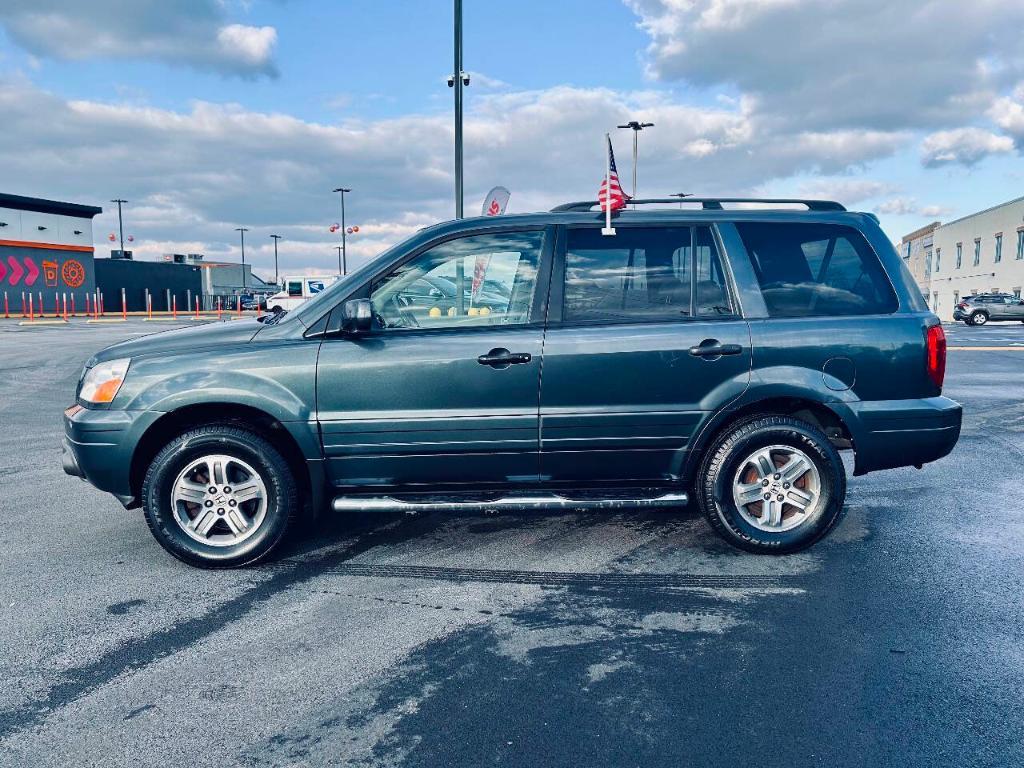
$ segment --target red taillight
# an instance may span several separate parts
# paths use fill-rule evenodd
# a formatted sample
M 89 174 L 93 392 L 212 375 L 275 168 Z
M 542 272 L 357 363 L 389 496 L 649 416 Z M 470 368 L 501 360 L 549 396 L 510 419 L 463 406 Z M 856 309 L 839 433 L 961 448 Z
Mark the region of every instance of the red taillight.
M 946 365 L 946 338 L 942 325 L 936 325 L 928 328 L 926 332 L 926 370 L 931 380 L 941 389 L 943 385 Z

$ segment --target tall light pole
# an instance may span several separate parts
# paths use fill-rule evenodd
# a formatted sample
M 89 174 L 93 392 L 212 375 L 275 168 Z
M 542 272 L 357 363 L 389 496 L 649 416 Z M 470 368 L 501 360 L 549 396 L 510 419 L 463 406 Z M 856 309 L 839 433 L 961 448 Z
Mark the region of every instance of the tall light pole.
M 332 191 L 341 194 L 341 210 L 342 218 L 341 223 L 342 245 L 339 254 L 339 274 L 343 275 L 346 274 L 347 264 L 346 235 L 345 208 L 345 194 L 353 191 L 349 188 L 338 187 Z
M 240 233 L 241 245 L 242 288 L 244 293 L 246 286 L 245 262 L 244 239 L 245 232 L 250 231 L 246 228 L 240 227 L 235 229 Z
M 463 69 L 462 30 L 462 0 L 454 0 L 454 73 L 448 80 L 449 87 L 454 87 L 455 171 L 455 196 L 456 218 L 463 219 L 463 87 L 469 85 L 470 77 Z
M 632 189 L 632 197 L 636 200 L 637 192 L 637 167 L 638 145 L 638 133 L 645 128 L 654 127 L 654 123 L 645 122 L 641 122 L 634 120 L 624 124 L 617 126 L 621 129 L 631 129 L 633 132 L 633 166 Z
M 124 258 L 124 242 L 123 227 L 122 208 L 122 204 L 129 202 L 123 199 L 115 199 L 110 201 L 117 204 L 118 208 L 119 233 L 120 241 L 121 257 Z
M 275 274 L 275 284 L 279 286 L 278 259 L 278 241 L 283 237 L 274 233 L 269 236 L 274 240 L 274 252 Z

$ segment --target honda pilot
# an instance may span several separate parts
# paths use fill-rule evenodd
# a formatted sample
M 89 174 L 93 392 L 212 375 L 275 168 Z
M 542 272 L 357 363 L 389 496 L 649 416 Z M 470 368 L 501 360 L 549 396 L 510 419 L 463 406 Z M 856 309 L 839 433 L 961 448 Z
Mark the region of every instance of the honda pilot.
M 64 468 L 142 512 L 157 541 L 171 554 L 195 566 L 224 567 L 253 563 L 271 554 L 300 516 L 333 511 L 641 510 L 696 505 L 720 536 L 737 547 L 759 553 L 789 553 L 811 546 L 834 527 L 843 511 L 848 476 L 840 452 L 851 452 L 853 475 L 932 462 L 951 452 L 961 432 L 961 406 L 942 396 L 946 354 L 944 333 L 876 219 L 828 201 L 679 199 L 641 201 L 616 214 L 609 230 L 596 202 L 571 203 L 546 213 L 455 220 L 425 229 L 291 311 L 258 321 L 238 320 L 161 333 L 116 344 L 89 358 L 65 419 Z

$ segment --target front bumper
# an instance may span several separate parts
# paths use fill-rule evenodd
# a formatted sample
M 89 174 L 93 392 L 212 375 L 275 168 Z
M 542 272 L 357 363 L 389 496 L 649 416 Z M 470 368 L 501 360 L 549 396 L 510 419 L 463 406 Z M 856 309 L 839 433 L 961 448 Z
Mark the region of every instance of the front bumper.
M 66 473 L 86 480 L 99 489 L 111 493 L 128 508 L 139 505 L 131 484 L 131 465 L 133 453 L 142 435 L 162 414 L 150 411 L 101 410 L 85 409 L 77 405 L 64 410 L 65 432 L 62 447 L 62 466 Z
M 930 398 L 886 401 L 868 401 L 844 404 L 849 411 L 847 422 L 853 433 L 856 455 L 855 474 L 860 475 L 873 471 L 908 466 L 920 466 L 937 460 L 951 453 L 959 438 L 962 421 L 962 407 L 954 401 L 942 396 Z

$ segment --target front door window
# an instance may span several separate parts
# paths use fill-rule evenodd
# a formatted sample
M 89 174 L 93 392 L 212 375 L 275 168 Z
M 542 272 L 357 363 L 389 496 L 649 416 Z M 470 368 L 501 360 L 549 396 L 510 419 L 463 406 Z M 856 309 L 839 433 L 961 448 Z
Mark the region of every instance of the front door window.
M 384 329 L 437 328 L 477 326 L 503 326 L 529 323 L 544 235 L 542 230 L 475 235 L 441 243 L 400 266 L 376 282 L 370 296 L 374 312 Z

